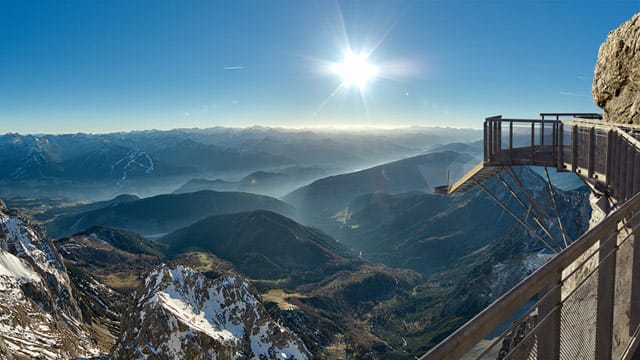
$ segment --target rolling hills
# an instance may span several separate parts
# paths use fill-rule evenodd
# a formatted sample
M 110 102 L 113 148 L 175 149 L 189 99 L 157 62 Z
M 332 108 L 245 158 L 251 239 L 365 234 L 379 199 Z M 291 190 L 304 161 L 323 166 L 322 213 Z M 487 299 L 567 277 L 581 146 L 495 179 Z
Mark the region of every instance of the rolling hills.
M 206 190 L 192 193 L 160 195 L 122 203 L 118 203 L 94 210 L 59 217 L 45 225 L 49 234 L 56 237 L 67 236 L 95 225 L 101 225 L 126 229 L 147 235 L 164 234 L 191 224 L 210 215 L 260 209 L 270 210 L 284 214 L 290 214 L 294 211 L 291 206 L 279 200 L 265 196 L 239 192 L 218 192 Z

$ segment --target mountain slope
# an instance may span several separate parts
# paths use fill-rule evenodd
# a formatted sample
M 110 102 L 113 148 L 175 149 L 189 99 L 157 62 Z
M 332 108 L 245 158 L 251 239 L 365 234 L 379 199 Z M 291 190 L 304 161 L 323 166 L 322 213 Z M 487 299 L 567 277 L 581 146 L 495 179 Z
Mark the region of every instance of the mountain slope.
M 317 230 L 301 225 L 292 220 L 272 212 L 259 210 L 250 212 L 212 216 L 158 239 L 169 246 L 168 254 L 176 254 L 190 250 L 209 251 L 224 260 L 231 262 L 242 273 L 253 278 L 264 279 L 275 279 L 293 276 L 317 277 L 347 267 L 353 260 L 347 250 L 333 239 Z
M 88 327 L 92 319 L 84 318 L 75 296 L 72 284 L 59 255 L 53 246 L 38 230 L 33 228 L 16 213 L 8 210 L 0 200 L 0 344 L 0 353 L 18 358 L 38 358 L 47 359 L 70 358 L 77 356 L 96 356 L 102 351 L 93 344 L 95 339 Z
M 34 214 L 33 219 L 44 222 L 49 221 L 59 216 L 69 215 L 86 212 L 103 208 L 121 203 L 139 200 L 139 196 L 127 194 L 121 194 L 109 200 L 86 203 L 75 204 L 66 206 L 53 207 L 41 213 Z
M 220 359 L 243 358 L 278 359 L 307 359 L 311 357 L 303 343 L 294 334 L 271 319 L 262 305 L 252 293 L 248 282 L 237 275 L 229 274 L 211 280 L 198 272 L 184 266 L 169 267 L 164 265 L 154 271 L 145 279 L 128 311 L 132 316 L 127 319 L 120 339 L 114 348 L 112 355 L 114 359 L 142 359 L 159 356 L 178 359 Z
M 95 225 L 101 225 L 122 228 L 144 234 L 155 234 L 166 233 L 191 224 L 210 215 L 260 209 L 270 210 L 285 214 L 293 213 L 293 207 L 279 200 L 265 196 L 236 192 L 225 192 L 201 191 L 194 193 L 161 195 L 128 202 L 86 212 L 60 217 L 45 225 L 50 235 L 58 237 L 67 236 Z
M 513 218 L 479 189 L 473 189 L 465 194 L 447 197 L 439 195 L 419 193 L 389 194 L 371 194 L 360 197 L 351 202 L 334 222 L 334 228 L 340 228 L 331 232 L 347 245 L 363 252 L 364 257 L 375 262 L 381 262 L 389 266 L 413 269 L 423 273 L 439 270 L 449 265 L 451 261 L 477 250 L 501 237 L 513 227 L 522 228 Z M 570 237 L 575 239 L 585 231 L 591 210 L 588 200 L 588 191 L 583 187 L 577 190 L 569 191 L 554 190 L 563 224 Z M 549 214 L 555 214 L 544 180 L 527 168 L 516 169 L 519 178 L 525 182 L 533 195 Z M 528 210 L 523 208 L 496 179 L 491 179 L 484 184 L 524 220 Z M 549 225 L 557 239 L 561 238 L 556 227 Z M 540 229 L 529 217 L 527 221 L 535 229 Z M 540 249 L 544 246 L 537 241 L 533 241 Z
M 164 257 L 165 246 L 138 234 L 121 229 L 111 228 L 100 226 L 95 226 L 67 238 L 62 238 L 55 241 L 55 245 L 68 264 L 89 274 L 111 288 L 124 293 L 128 293 L 137 287 L 140 281 L 140 276 L 159 264 Z
M 434 186 L 446 184 L 448 170 L 452 179 L 462 175 L 468 163 L 473 159 L 470 155 L 447 151 L 417 156 L 385 164 L 359 171 L 325 178 L 316 181 L 311 184 L 298 189 L 285 196 L 284 200 L 294 205 L 299 211 L 300 216 L 306 220 L 334 214 L 345 206 L 353 199 L 358 196 L 370 193 L 396 193 L 410 191 L 432 192 Z

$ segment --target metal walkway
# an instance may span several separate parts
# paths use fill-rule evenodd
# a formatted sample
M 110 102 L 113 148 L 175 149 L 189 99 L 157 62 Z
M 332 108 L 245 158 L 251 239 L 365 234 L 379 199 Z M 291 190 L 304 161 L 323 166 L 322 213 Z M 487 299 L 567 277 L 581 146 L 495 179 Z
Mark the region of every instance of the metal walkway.
M 523 165 L 545 166 L 576 173 L 598 194 L 607 199 L 612 208 L 603 220 L 479 314 L 422 357 L 422 360 L 455 359 L 631 359 L 640 339 L 640 239 L 636 240 L 640 225 L 640 158 L 639 127 L 599 122 L 599 114 L 541 114 L 541 120 L 505 119 L 500 116 L 486 118 L 484 125 L 484 161 L 456 183 L 437 188 L 437 192 L 448 194 L 467 190 L 505 167 Z

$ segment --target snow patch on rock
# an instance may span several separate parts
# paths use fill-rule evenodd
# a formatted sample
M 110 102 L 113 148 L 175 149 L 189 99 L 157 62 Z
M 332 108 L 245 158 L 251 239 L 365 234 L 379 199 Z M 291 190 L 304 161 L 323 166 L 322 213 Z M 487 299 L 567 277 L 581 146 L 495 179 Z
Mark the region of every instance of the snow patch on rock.
M 249 282 L 238 275 L 230 274 L 211 279 L 192 269 L 181 265 L 174 267 L 163 265 L 147 276 L 135 300 L 135 309 L 131 309 L 131 313 L 135 314 L 124 330 L 123 335 L 114 349 L 114 357 L 120 357 L 144 359 L 160 352 L 171 358 L 188 358 L 194 354 L 208 353 L 207 358 L 224 358 L 309 359 L 310 354 L 300 339 L 289 330 L 272 320 L 262 305 L 251 291 Z

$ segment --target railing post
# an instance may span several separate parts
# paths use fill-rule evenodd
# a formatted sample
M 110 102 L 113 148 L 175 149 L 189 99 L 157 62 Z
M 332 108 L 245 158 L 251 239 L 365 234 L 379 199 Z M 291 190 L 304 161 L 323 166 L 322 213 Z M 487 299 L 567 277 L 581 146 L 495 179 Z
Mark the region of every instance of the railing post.
M 618 166 L 617 176 L 616 176 L 619 180 L 618 192 L 616 194 L 616 198 L 621 205 L 627 197 L 627 172 L 627 166 L 628 144 L 626 140 L 620 138 L 619 168 Z
M 610 231 L 600 239 L 598 275 L 597 304 L 595 360 L 611 360 L 612 350 L 614 307 L 616 259 L 617 241 L 617 222 Z
M 610 175 L 611 173 L 611 185 L 613 193 L 617 196 L 619 192 L 619 187 L 620 181 L 619 177 L 620 151 L 620 137 L 616 134 L 612 132 L 612 137 L 611 162 L 610 161 L 611 168 Z
M 498 153 L 501 149 L 501 121 L 496 119 L 495 124 L 495 135 L 494 139 L 495 147 L 495 152 Z
M 572 131 L 572 167 L 571 171 L 575 172 L 577 171 L 578 163 L 578 126 L 574 124 Z
M 640 220 L 638 211 L 635 211 L 630 217 L 630 224 L 633 237 L 632 273 L 631 274 L 631 290 L 630 313 L 630 322 L 629 335 L 633 336 L 640 323 L 640 236 L 640 229 L 636 229 L 640 224 Z
M 557 164 L 558 156 L 558 132 L 559 126 L 558 122 L 554 122 L 553 124 L 552 122 L 552 135 L 551 139 L 552 143 L 552 162 L 553 164 Z
M 496 121 L 494 118 L 491 122 L 491 130 L 492 134 L 491 139 L 492 139 L 491 144 L 491 150 L 492 156 L 495 154 L 496 150 L 496 145 L 495 147 L 496 139 L 496 128 L 495 130 L 496 125 Z
M 535 123 L 532 122 L 531 125 L 531 158 L 532 164 L 534 163 L 535 153 L 534 147 L 535 145 Z
M 509 156 L 510 164 L 513 164 L 513 157 L 512 153 L 513 145 L 513 121 L 509 121 Z
M 626 163 L 626 177 L 628 178 L 626 181 L 626 188 L 625 195 L 626 193 L 625 200 L 630 199 L 634 194 L 633 189 L 633 185 L 635 181 L 635 173 L 634 168 L 636 151 L 634 147 L 629 144 L 627 151 L 626 158 L 627 156 Z
M 561 122 L 559 123 L 558 124 L 558 158 L 557 169 L 560 170 L 564 170 L 564 136 L 563 123 Z
M 539 321 L 546 318 L 545 322 L 542 324 L 537 336 L 537 360 L 556 360 L 560 358 L 561 313 L 561 272 L 558 272 L 556 279 L 543 293 L 548 293 L 538 307 L 538 317 Z
M 612 162 L 613 150 L 614 134 L 612 129 L 607 132 L 607 143 L 606 158 L 605 183 L 607 187 L 610 187 L 612 183 Z
M 588 149 L 589 153 L 588 158 L 588 178 L 593 178 L 595 165 L 595 128 L 591 126 L 589 134 L 589 144 Z
M 632 193 L 635 195 L 636 193 L 640 192 L 640 156 L 634 156 L 634 165 L 633 169 L 634 175 L 633 189 Z
M 498 140 L 496 145 L 499 147 L 495 150 L 499 153 L 502 149 L 502 120 L 498 120 L 497 122 L 496 120 L 496 130 L 498 137 L 497 135 Z
M 542 117 L 541 124 L 540 141 L 540 145 L 541 147 L 544 146 L 544 117 Z
M 484 134 L 483 133 L 484 149 L 484 162 L 487 163 L 489 159 L 488 142 L 488 130 L 487 132 L 488 121 L 489 120 L 485 119 L 483 128 Z

